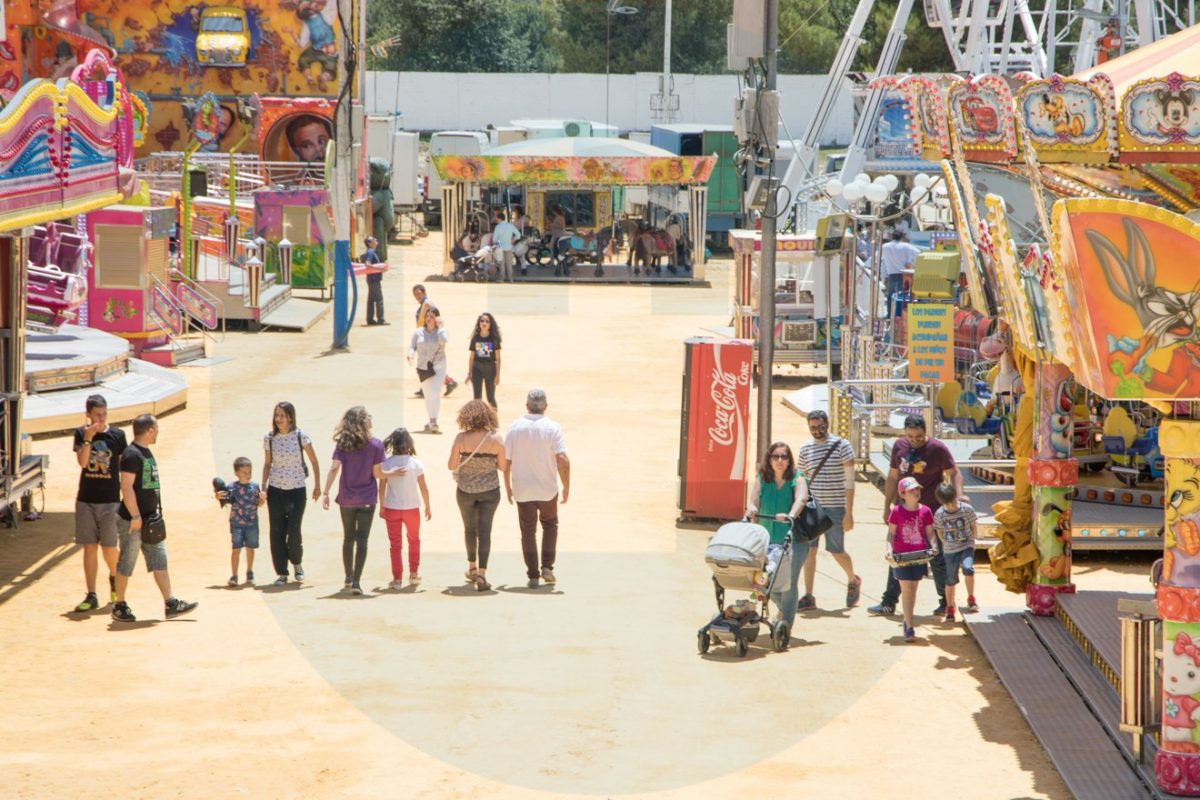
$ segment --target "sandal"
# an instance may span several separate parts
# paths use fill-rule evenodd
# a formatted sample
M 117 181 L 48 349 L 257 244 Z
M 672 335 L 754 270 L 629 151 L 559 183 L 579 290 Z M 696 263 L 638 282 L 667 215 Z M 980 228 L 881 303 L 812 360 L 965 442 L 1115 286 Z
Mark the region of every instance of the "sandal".
M 482 574 L 476 574 L 474 581 L 476 590 L 480 592 L 491 590 L 491 585 Z
M 477 568 L 469 568 L 465 573 L 466 581 L 470 583 L 474 583 L 476 579 L 477 575 Z

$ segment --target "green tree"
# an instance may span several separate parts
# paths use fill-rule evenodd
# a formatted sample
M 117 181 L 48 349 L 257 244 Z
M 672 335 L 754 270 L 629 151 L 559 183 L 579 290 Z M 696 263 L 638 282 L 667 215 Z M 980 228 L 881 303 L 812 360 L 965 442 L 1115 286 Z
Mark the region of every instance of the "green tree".
M 608 14 L 606 0 L 557 0 L 559 23 L 552 40 L 562 57 L 562 70 L 568 72 L 605 72 L 606 43 L 610 41 L 611 71 L 615 73 L 653 72 L 661 70 L 665 27 L 665 4 L 660 0 L 623 0 L 623 5 L 638 9 L 634 14 Z M 725 27 L 732 13 L 732 0 L 687 0 L 672 4 L 672 70 L 679 73 L 710 74 L 725 71 Z

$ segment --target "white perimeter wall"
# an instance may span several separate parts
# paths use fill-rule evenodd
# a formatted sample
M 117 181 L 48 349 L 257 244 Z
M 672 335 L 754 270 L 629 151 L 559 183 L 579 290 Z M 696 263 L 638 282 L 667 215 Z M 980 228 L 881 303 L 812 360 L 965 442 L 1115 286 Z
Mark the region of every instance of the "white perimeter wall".
M 532 118 L 605 120 L 605 76 L 601 74 L 367 72 L 366 106 L 370 114 L 390 114 L 400 110 L 404 129 L 420 131 L 454 130 L 482 130 L 486 125 L 505 126 L 513 119 Z M 681 100 L 677 123 L 732 124 L 734 99 L 739 89 L 737 76 L 731 75 L 675 75 L 675 92 Z M 658 91 L 658 73 L 610 76 L 608 122 L 623 131 L 651 129 L 650 97 Z M 789 75 L 778 77 L 782 113 L 793 138 L 801 138 L 827 78 L 822 75 Z M 848 82 L 826 123 L 820 140 L 822 145 L 845 145 L 853 137 L 853 104 Z M 781 127 L 780 138 L 787 138 Z

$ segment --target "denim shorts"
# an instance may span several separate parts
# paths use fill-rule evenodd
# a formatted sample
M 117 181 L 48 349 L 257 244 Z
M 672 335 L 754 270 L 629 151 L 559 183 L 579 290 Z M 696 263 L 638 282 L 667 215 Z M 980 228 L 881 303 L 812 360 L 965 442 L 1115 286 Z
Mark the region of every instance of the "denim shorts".
M 946 570 L 945 585 L 950 586 L 957 585 L 960 566 L 963 575 L 974 576 L 974 547 L 951 553 L 943 553 L 942 557 Z
M 131 522 L 118 517 L 117 524 L 119 539 L 119 553 L 117 567 L 117 573 L 127 578 L 132 576 L 135 569 L 139 550 L 144 557 L 147 570 L 151 572 L 167 570 L 167 553 L 165 540 L 156 544 L 142 544 L 140 531 L 131 531 Z
M 928 564 L 911 564 L 909 565 L 892 567 L 893 576 L 899 581 L 918 581 L 928 575 Z
M 259 546 L 259 527 L 257 523 L 253 523 L 242 525 L 230 523 L 230 528 L 232 540 L 232 547 L 234 550 L 244 548 L 257 549 Z
M 825 550 L 832 554 L 838 554 L 846 552 L 844 543 L 845 533 L 843 527 L 845 508 L 832 508 L 828 506 L 822 506 L 834 525 L 822 536 L 825 540 Z

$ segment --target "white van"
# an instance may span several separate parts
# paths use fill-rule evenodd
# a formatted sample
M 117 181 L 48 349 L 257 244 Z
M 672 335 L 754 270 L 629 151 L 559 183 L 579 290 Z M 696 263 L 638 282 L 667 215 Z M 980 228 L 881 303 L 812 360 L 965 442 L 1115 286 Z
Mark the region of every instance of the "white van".
M 441 227 L 441 194 L 442 182 L 433 163 L 432 158 L 439 155 L 479 155 L 486 151 L 489 145 L 488 137 L 485 133 L 474 131 L 442 131 L 433 133 L 430 139 L 426 167 L 425 200 L 423 206 L 425 227 Z

